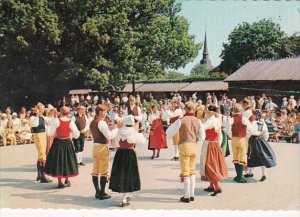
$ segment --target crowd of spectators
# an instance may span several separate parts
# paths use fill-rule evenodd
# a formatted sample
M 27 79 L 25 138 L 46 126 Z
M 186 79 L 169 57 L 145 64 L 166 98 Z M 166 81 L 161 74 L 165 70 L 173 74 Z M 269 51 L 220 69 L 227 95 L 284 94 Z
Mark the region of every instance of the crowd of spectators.
M 271 141 L 278 142 L 283 140 L 300 143 L 300 99 L 296 100 L 293 96 L 283 97 L 281 104 L 277 104 L 272 101 L 272 97 L 263 94 L 260 96 L 247 96 L 240 102 L 246 107 L 250 107 L 255 112 L 259 112 L 267 123 Z M 141 109 L 143 117 L 141 126 L 145 129 L 147 128 L 147 117 L 150 111 L 150 105 L 154 103 L 161 111 L 171 109 L 171 103 L 174 99 L 180 102 L 182 108 L 184 108 L 184 103 L 188 101 L 194 102 L 196 107 L 196 116 L 200 119 L 204 119 L 204 111 L 208 105 L 213 104 L 217 106 L 221 115 L 228 116 L 233 116 L 233 108 L 237 101 L 235 98 L 229 99 L 226 94 L 218 96 L 213 93 L 206 93 L 205 99 L 199 99 L 196 92 L 189 97 L 185 95 L 176 93 L 171 98 L 155 99 L 151 94 L 143 98 L 137 94 L 135 97 L 135 102 Z M 32 143 L 32 136 L 30 124 L 30 118 L 32 114 L 31 109 L 27 110 L 25 107 L 21 107 L 19 111 L 14 110 L 9 107 L 0 112 L 0 141 L 4 146 L 9 145 Z M 105 99 L 96 95 L 73 95 L 69 97 L 63 97 L 57 104 L 53 106 L 49 104 L 46 110 L 46 116 L 63 106 L 69 106 L 71 109 L 71 115 L 75 114 L 77 105 L 82 105 L 86 107 L 87 116 L 91 121 L 94 116 L 94 110 L 97 104 L 107 104 L 111 113 L 115 113 L 121 117 L 127 115 L 127 108 L 130 100 L 133 96 L 126 94 L 121 95 Z

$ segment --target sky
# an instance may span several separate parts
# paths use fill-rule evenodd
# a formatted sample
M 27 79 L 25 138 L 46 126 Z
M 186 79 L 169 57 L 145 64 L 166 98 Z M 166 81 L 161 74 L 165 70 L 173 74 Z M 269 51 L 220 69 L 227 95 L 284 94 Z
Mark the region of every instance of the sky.
M 189 32 L 196 36 L 194 40 L 198 43 L 204 41 L 205 30 L 206 28 L 209 56 L 213 66 L 219 65 L 221 61 L 220 55 L 222 51 L 223 43 L 226 43 L 229 35 L 237 25 L 243 22 L 253 23 L 265 18 L 271 18 L 274 22 L 279 24 L 284 32 L 288 35 L 291 35 L 296 32 L 300 32 L 300 1 L 250 1 L 228 1 L 196 0 L 181 0 L 182 4 L 182 9 L 179 14 L 187 18 L 190 24 Z M 202 58 L 203 46 L 194 61 L 188 64 L 183 68 L 178 69 L 178 71 L 188 74 L 195 64 L 196 65 Z

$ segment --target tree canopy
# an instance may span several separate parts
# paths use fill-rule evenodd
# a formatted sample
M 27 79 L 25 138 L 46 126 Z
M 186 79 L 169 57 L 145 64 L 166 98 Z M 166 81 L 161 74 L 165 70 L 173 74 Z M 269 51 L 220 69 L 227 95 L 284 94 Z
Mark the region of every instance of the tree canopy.
M 204 77 L 210 77 L 209 71 L 210 71 L 207 66 L 208 65 L 201 64 L 199 63 L 195 65 L 192 69 L 190 73 L 192 75 Z
M 182 6 L 175 0 L 118 0 L 114 1 L 96 0 L 1 0 L 0 5 L 0 67 L 1 73 L 0 90 L 3 96 L 0 100 L 0 105 L 24 104 L 24 100 L 32 102 L 39 100 L 46 102 L 50 102 L 66 94 L 69 89 L 87 87 L 102 90 L 112 85 L 117 88 L 130 79 L 144 77 L 151 78 L 163 73 L 166 68 L 176 69 L 184 66 L 196 56 L 200 48 L 200 44 L 195 43 L 194 36 L 188 33 L 189 24 L 187 20 L 178 14 Z
M 259 21 L 251 23 L 244 22 L 236 27 L 229 35 L 228 39 L 228 43 L 224 43 L 222 52 L 220 56 L 223 60 L 220 65 L 221 70 L 232 73 L 246 63 L 251 60 L 263 58 L 269 59 L 274 58 L 280 58 L 299 54 L 299 40 L 299 36 L 287 37 L 283 30 L 280 28 L 279 24 L 274 23 L 271 19 L 263 19 Z

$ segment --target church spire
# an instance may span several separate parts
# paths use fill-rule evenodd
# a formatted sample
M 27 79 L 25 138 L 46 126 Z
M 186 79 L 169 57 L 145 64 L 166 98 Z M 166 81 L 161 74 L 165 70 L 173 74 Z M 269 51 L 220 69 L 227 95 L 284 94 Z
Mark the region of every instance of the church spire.
M 214 68 L 211 64 L 211 60 L 209 58 L 208 48 L 207 44 L 207 40 L 206 31 L 205 32 L 204 46 L 203 49 L 203 57 L 201 61 L 200 60 L 200 64 L 207 65 L 208 69 L 210 69 L 210 70 Z

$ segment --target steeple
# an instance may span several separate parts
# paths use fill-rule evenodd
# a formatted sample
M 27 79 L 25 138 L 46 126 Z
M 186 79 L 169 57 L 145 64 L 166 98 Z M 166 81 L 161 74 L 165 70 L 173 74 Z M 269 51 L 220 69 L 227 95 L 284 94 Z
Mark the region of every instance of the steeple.
M 203 52 L 203 57 L 201 61 L 200 60 L 200 64 L 207 65 L 208 69 L 212 70 L 214 68 L 211 64 L 211 60 L 209 58 L 208 48 L 207 43 L 206 30 L 205 33 L 204 45 Z

